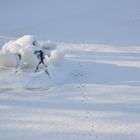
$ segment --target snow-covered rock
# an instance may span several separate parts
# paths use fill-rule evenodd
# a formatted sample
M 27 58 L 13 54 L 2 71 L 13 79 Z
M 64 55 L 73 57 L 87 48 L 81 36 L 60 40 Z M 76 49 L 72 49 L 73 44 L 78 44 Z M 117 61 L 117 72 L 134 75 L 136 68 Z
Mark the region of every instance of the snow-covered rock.
M 44 61 L 46 66 L 52 65 L 56 66 L 60 66 L 63 60 L 63 55 L 62 51 L 57 48 L 56 44 L 51 41 L 47 41 L 41 45 L 37 42 L 35 37 L 32 35 L 24 35 L 24 36 L 15 40 L 10 41 L 4 44 L 1 51 L 0 58 L 1 58 L 0 63 L 1 66 L 16 67 L 18 66 L 18 68 L 23 69 L 31 69 L 37 67 L 38 64 L 40 60 L 39 60 L 34 52 L 37 51 L 42 50 L 45 58 Z
M 62 64 L 64 57 L 64 55 L 62 51 L 58 50 L 53 50 L 51 53 L 51 55 L 49 59 L 49 64 L 51 64 L 56 66 L 60 66 Z
M 46 41 L 46 42 L 42 44 L 42 48 L 48 50 L 52 50 L 56 49 L 57 46 L 56 43 L 55 43 L 50 40 Z
M 40 47 L 40 45 L 36 40 L 35 36 L 31 35 L 24 35 L 24 36 L 16 40 L 15 39 L 15 43 L 20 44 L 18 45 L 25 46 L 30 45 L 33 46 L 31 45 L 38 47 Z
M 21 54 L 22 50 L 23 49 L 21 45 L 14 42 L 11 42 L 10 40 L 10 42 L 4 45 L 2 49 L 3 52 L 8 52 L 14 54 Z
M 20 69 L 30 69 L 34 68 L 38 65 L 39 61 L 31 49 L 26 49 L 22 52 L 21 56 L 22 54 L 20 65 Z
M 18 60 L 18 56 L 8 52 L 4 53 L 2 53 L 4 52 L 0 53 L 0 66 L 7 67 L 17 67 L 19 61 Z
M 17 67 L 18 64 L 21 58 L 20 67 L 21 68 L 32 68 L 36 67 L 39 61 L 36 56 L 35 57 L 34 51 L 39 50 L 41 49 L 39 43 L 38 43 L 33 35 L 26 35 L 22 37 L 14 41 L 14 40 L 8 42 L 3 45 L 0 56 L 1 60 L 0 61 L 0 65 L 4 66 L 13 67 Z M 19 56 L 21 57 L 16 57 Z
M 21 52 L 25 50 L 24 49 L 30 48 L 30 49 L 32 48 L 33 50 L 37 50 L 41 49 L 39 43 L 38 43 L 33 35 L 26 35 L 22 37 L 17 39 L 18 40 L 13 41 L 13 40 L 8 42 L 3 45 L 2 50 L 3 51 L 7 52 L 7 51 L 11 53 L 23 53 Z

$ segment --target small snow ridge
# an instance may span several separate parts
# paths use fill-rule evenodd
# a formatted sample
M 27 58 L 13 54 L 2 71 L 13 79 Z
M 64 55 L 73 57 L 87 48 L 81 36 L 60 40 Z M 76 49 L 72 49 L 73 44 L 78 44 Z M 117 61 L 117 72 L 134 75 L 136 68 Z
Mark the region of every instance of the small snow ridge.
M 8 42 L 3 45 L 0 51 L 0 66 L 1 68 L 6 68 L 6 72 L 2 69 L 0 75 L 2 74 L 6 75 L 6 74 L 14 78 L 7 80 L 6 84 L 9 85 L 19 85 L 19 87 L 23 87 L 28 89 L 33 88 L 45 88 L 57 83 L 60 83 L 65 79 L 66 73 L 65 69 L 63 65 L 64 59 L 64 55 L 62 51 L 57 48 L 57 45 L 51 41 L 46 41 L 45 43 L 39 44 L 39 43 L 33 35 L 26 35 L 22 37 L 15 40 L 12 40 Z M 0 85 L 1 87 L 1 82 Z

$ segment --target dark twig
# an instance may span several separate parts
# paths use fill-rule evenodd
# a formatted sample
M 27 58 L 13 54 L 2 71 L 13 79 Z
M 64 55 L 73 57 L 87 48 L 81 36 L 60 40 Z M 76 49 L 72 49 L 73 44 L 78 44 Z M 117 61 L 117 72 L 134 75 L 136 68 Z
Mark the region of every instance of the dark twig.
M 44 60 L 45 58 L 42 50 L 38 50 L 40 51 L 36 51 L 35 53 L 40 61 L 35 70 L 35 73 L 38 71 L 40 64 L 44 64 L 43 65 L 45 68 L 45 72 L 51 80 L 51 77 L 47 69 L 47 67 L 44 62 Z

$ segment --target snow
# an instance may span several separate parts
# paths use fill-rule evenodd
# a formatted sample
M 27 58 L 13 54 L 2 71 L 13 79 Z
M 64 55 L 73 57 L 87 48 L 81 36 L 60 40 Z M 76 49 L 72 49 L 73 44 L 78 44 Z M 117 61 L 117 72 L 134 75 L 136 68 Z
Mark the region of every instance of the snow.
M 48 40 L 46 44 L 46 42 L 41 45 L 36 41 L 34 36 L 30 35 L 24 35 L 24 36 L 12 41 L 5 43 L 1 49 L 0 59 L 0 63 L 1 69 L 5 69 L 3 70 L 7 72 L 6 73 L 2 73 L 3 75 L 7 73 L 11 74 L 12 78 L 12 81 L 6 79 L 6 86 L 10 86 L 13 88 L 16 84 L 16 87 L 21 87 L 30 89 L 33 88 L 43 88 L 47 86 L 47 87 L 54 84 L 58 83 L 63 79 L 64 79 L 67 74 L 67 72 L 64 65 L 65 64 L 63 51 L 60 47 L 59 50 L 56 46 L 56 44 Z M 39 60 L 37 56 L 35 55 L 35 51 L 39 51 L 37 50 L 42 50 L 45 56 L 44 64 L 46 65 L 45 70 L 42 65 L 40 69 L 37 74 L 36 72 L 35 74 L 35 70 L 40 61 Z M 50 80 L 49 77 L 45 72 L 46 66 L 51 78 Z M 45 81 L 43 85 L 41 81 Z M 13 78 L 12 74 L 13 75 L 15 76 Z M 48 57 L 48 53 L 50 53 L 49 55 Z
M 59 49 L 58 51 L 56 44 L 50 41 L 48 41 L 44 43 L 41 45 L 38 43 L 33 35 L 25 35 L 15 40 L 10 40 L 12 41 L 7 42 L 2 46 L 1 51 L 0 58 L 1 58 L 0 62 L 1 66 L 11 67 L 18 67 L 21 69 L 29 69 L 34 68 L 38 65 L 39 61 L 36 55 L 35 56 L 35 51 L 37 51 L 42 50 L 45 56 L 45 62 L 47 66 L 50 65 L 60 66 L 63 59 L 63 52 Z M 21 62 L 19 62 L 20 60 L 21 58 Z
M 140 140 L 140 38 L 139 40 L 140 32 L 139 28 L 140 22 L 140 1 L 136 0 L 107 0 L 68 0 L 42 0 L 38 1 L 32 0 L 11 0 L 1 0 L 0 3 L 0 140 L 92 140 Z M 42 64 L 36 73 L 34 72 L 39 61 L 34 52 L 39 50 L 43 50 L 45 57 L 45 64 L 49 73 L 51 78 L 45 73 L 46 69 Z
M 56 66 L 61 66 L 62 62 L 63 62 L 64 56 L 63 52 L 59 50 L 54 50 L 51 52 L 51 56 L 49 62 L 50 63 Z
M 64 139 L 73 140 L 81 139 L 82 140 L 88 139 L 107 140 L 109 139 L 114 140 L 122 139 L 127 140 L 140 140 L 140 95 L 139 96 L 140 90 L 139 62 L 140 56 L 139 54 L 140 48 L 134 46 L 124 47 L 90 44 L 77 44 L 57 43 L 57 49 L 63 52 L 64 57 L 59 66 L 53 65 L 54 64 L 47 66 L 51 76 L 51 79 L 47 76 L 42 68 L 35 74 L 32 69 L 27 69 L 21 70 L 17 73 L 15 73 L 15 68 L 2 68 L 0 72 L 0 139 L 11 140 L 17 139 L 24 140 L 40 139 L 41 140 L 66 140 Z M 53 49 L 53 56 L 55 54 Z
M 6 53 L 2 53 L 1 51 L 0 56 L 0 64 L 1 66 L 12 67 L 16 67 L 17 65 L 17 60 L 15 55 L 7 52 Z

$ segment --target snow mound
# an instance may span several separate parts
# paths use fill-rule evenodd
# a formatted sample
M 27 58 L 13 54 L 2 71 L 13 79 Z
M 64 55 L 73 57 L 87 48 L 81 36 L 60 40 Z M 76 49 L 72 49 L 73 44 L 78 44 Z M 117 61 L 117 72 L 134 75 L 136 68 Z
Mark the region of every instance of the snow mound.
M 4 44 L 0 52 L 0 64 L 1 68 L 5 67 L 3 68 L 10 69 L 5 71 L 7 73 L 12 77 L 14 76 L 11 81 L 7 79 L 7 85 L 11 85 L 12 82 L 13 87 L 19 85 L 20 87 L 29 88 L 40 88 L 47 87 L 56 83 L 59 83 L 65 79 L 66 72 L 64 67 L 63 65 L 64 59 L 64 55 L 62 51 L 57 48 L 56 44 L 51 41 L 48 41 L 41 45 L 36 40 L 36 38 L 32 35 L 26 35 L 16 40 L 12 40 Z M 43 63 L 39 65 L 37 72 L 35 72 L 36 69 L 41 59 L 39 59 L 35 53 L 35 51 L 42 51 L 44 56 L 44 62 L 45 66 L 44 67 Z M 46 72 L 47 70 L 51 77 L 51 80 L 45 71 Z
M 25 49 L 22 53 L 21 61 L 20 66 L 21 69 L 30 69 L 34 68 L 38 65 L 39 61 L 35 55 L 34 55 L 33 51 L 29 49 Z
M 64 56 L 63 52 L 59 50 L 54 50 L 51 52 L 51 56 L 49 62 L 50 63 L 56 66 L 61 66 L 62 62 L 63 62 Z
M 46 42 L 42 44 L 42 47 L 43 49 L 52 50 L 56 49 L 57 46 L 56 43 L 55 43 L 50 40 L 46 41 Z
M 17 62 L 18 64 L 17 60 L 17 56 L 16 56 L 13 54 L 7 52 L 5 53 L 0 53 L 0 66 L 9 67 L 17 67 Z

